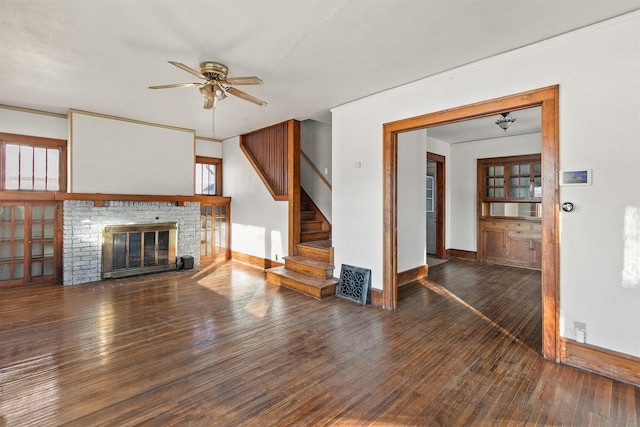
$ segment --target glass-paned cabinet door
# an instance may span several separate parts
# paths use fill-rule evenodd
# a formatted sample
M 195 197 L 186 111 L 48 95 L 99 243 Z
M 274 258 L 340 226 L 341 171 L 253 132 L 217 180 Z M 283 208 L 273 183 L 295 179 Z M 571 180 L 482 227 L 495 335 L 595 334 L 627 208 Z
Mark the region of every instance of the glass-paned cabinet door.
M 55 249 L 59 237 L 56 233 L 57 211 L 55 203 L 7 203 L 3 202 L 0 206 L 0 287 L 22 286 L 32 284 L 55 283 L 59 280 L 59 274 L 61 260 Z
M 528 163 L 524 164 L 514 164 L 509 166 L 509 196 L 512 198 L 526 198 L 530 197 L 530 187 L 531 181 L 530 177 L 531 173 L 531 165 Z
M 204 258 L 212 256 L 215 253 L 213 248 L 214 242 L 213 238 L 214 230 L 214 225 L 213 212 L 214 206 L 210 205 L 205 205 L 201 205 L 200 228 L 200 256 Z
M 490 166 L 486 166 L 485 171 L 486 182 L 485 183 L 485 196 L 489 198 L 504 198 L 505 194 L 505 167 L 502 165 L 492 165 Z
M 229 203 L 215 204 L 205 204 L 201 204 L 200 229 L 200 253 L 201 259 L 212 259 L 221 256 L 227 256 L 228 240 L 228 219 Z

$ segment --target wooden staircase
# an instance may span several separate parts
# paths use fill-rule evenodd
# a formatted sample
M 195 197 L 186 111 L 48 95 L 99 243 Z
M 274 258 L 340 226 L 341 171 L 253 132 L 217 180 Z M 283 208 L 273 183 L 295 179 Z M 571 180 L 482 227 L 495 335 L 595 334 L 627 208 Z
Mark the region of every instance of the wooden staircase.
M 300 242 L 324 241 L 331 239 L 331 225 L 322 214 L 307 194 L 307 193 L 301 190 L 300 197 Z
M 334 295 L 338 279 L 333 277 L 334 268 L 333 259 L 333 248 L 331 244 L 331 230 L 328 222 L 305 193 L 301 190 L 300 218 L 300 242 L 297 246 L 297 255 L 284 257 L 284 266 L 273 268 L 266 270 L 267 280 L 275 284 L 295 290 L 318 299 Z

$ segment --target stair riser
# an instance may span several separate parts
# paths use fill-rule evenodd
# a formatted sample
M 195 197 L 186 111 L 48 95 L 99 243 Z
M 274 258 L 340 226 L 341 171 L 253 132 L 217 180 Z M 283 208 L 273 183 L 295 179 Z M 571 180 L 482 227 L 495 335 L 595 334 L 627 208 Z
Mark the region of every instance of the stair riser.
M 285 267 L 286 269 L 294 271 L 314 277 L 325 279 L 329 279 L 333 277 L 334 268 L 330 267 L 322 268 L 299 262 L 289 259 L 285 259 Z
M 322 222 L 320 221 L 301 221 L 301 230 L 302 232 L 309 231 L 322 231 Z
M 315 220 L 315 214 L 312 212 L 301 212 L 300 217 L 301 221 L 311 221 Z
M 330 239 L 330 232 L 324 231 L 316 231 L 318 232 L 301 233 L 301 242 L 305 242 L 321 240 L 326 240 Z
M 302 293 L 313 297 L 317 299 L 321 299 L 325 297 L 332 296 L 335 294 L 335 284 L 321 289 L 316 288 L 286 277 L 267 272 L 267 281 Z
M 302 245 L 298 245 L 298 255 L 322 261 L 333 264 L 333 251 L 329 248 L 315 248 Z

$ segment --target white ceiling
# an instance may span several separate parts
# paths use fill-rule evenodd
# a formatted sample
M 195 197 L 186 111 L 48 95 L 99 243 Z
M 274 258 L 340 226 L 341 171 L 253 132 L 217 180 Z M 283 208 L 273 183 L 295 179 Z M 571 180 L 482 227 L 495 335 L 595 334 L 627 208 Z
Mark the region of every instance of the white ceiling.
M 329 108 L 477 60 L 517 48 L 640 8 L 640 0 L 380 0 L 374 1 L 352 0 L 222 0 L 218 1 L 174 0 L 86 0 L 0 0 L 0 104 L 65 114 L 69 108 L 194 129 L 199 136 L 224 139 L 290 119 L 327 118 Z M 211 111 L 202 109 L 203 98 L 195 87 L 151 91 L 147 86 L 198 81 L 193 76 L 167 63 L 170 59 L 197 69 L 200 62 L 210 60 L 228 65 L 230 77 L 258 75 L 265 83 L 261 86 L 244 86 L 240 89 L 269 102 L 264 108 L 230 96 L 218 104 L 213 121 Z
M 505 131 L 496 124 L 496 120 L 502 116 L 498 115 L 490 116 L 427 128 L 427 135 L 438 140 L 451 144 L 514 136 L 532 134 L 541 132 L 541 107 L 530 108 L 509 113 L 515 120 L 509 128 Z

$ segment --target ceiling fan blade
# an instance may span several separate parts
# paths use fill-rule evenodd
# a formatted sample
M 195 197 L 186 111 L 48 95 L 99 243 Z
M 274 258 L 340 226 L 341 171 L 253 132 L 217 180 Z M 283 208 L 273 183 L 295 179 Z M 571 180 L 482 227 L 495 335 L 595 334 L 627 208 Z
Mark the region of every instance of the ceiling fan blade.
M 158 89 L 175 88 L 184 87 L 199 86 L 202 84 L 200 83 L 180 83 L 176 84 L 172 84 L 153 86 L 148 87 L 151 89 Z
M 240 77 L 226 78 L 223 82 L 231 85 L 258 85 L 263 84 L 263 81 L 259 78 L 255 76 L 249 76 L 245 77 Z
M 200 78 L 206 80 L 206 77 L 200 72 L 181 63 L 173 61 L 167 61 L 171 64 Z
M 232 95 L 256 104 L 260 106 L 266 106 L 267 104 L 266 102 L 235 88 L 231 87 L 226 90 L 227 92 L 228 93 Z

